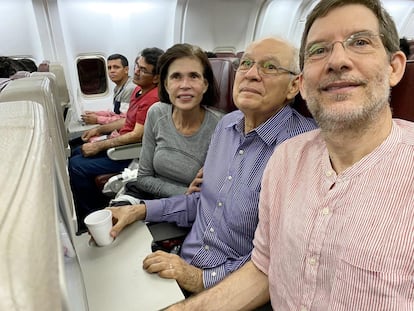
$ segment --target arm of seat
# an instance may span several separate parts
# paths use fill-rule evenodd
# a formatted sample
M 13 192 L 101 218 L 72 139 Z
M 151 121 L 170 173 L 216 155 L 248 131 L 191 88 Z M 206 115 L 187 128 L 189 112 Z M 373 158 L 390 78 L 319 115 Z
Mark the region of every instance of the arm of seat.
M 135 144 L 130 144 L 111 148 L 107 150 L 107 154 L 110 159 L 115 160 L 122 160 L 139 158 L 140 152 L 141 152 L 142 144 L 140 143 L 133 143 Z

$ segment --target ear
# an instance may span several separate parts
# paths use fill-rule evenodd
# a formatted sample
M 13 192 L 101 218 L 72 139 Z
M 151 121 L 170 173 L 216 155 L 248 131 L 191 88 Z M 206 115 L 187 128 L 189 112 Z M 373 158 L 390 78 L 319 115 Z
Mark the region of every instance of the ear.
M 406 58 L 405 54 L 401 51 L 397 51 L 392 55 L 390 63 L 391 73 L 390 71 L 389 83 L 391 87 L 395 86 L 402 78 L 404 74 L 406 63 Z
M 207 79 L 204 79 L 204 84 L 203 95 L 208 89 L 209 84 L 207 80 Z
M 153 84 L 157 84 L 158 85 L 160 78 L 158 74 L 156 75 L 154 75 L 152 81 Z
M 306 100 L 306 92 L 303 86 L 303 73 L 301 73 L 298 78 L 299 90 L 301 95 L 304 100 Z
M 291 100 L 298 94 L 299 90 L 299 77 L 297 76 L 290 81 L 288 88 L 288 91 L 286 95 L 286 98 L 289 100 Z

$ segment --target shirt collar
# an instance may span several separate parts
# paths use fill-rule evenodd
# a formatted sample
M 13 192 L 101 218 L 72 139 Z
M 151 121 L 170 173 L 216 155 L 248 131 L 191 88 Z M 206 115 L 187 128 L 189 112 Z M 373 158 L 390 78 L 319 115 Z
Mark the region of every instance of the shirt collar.
M 272 145 L 277 139 L 278 134 L 283 130 L 285 130 L 286 126 L 285 123 L 293 115 L 292 109 L 288 104 L 266 121 L 251 131 L 248 135 L 253 134 L 257 135 L 268 145 Z M 239 110 L 239 116 L 232 122 L 228 124 L 227 128 L 233 128 L 242 135 L 244 135 L 244 114 Z

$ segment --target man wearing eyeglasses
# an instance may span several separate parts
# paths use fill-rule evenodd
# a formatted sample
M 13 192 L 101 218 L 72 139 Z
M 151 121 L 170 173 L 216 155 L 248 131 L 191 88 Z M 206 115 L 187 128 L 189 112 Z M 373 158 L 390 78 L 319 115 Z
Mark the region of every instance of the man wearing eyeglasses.
M 142 51 L 136 62 L 139 66 L 135 66 L 134 79 L 134 83 L 138 85 L 135 89 L 131 96 L 130 104 L 125 118 L 103 125 L 97 127 L 85 132 L 82 136 L 82 140 L 87 142 L 73 150 L 68 167 L 70 180 L 74 201 L 78 225 L 78 234 L 86 231 L 86 227 L 83 221 L 88 214 L 99 209 L 103 208 L 108 205 L 109 198 L 103 195 L 101 191 L 97 187 L 94 180 L 96 176 L 106 174 L 119 173 L 130 164 L 131 160 L 122 160 L 116 161 L 109 159 L 106 152 L 108 148 L 139 142 L 141 141 L 143 135 L 145 118 L 148 110 L 151 105 L 159 101 L 157 84 L 158 86 L 159 76 L 156 70 L 157 62 L 163 51 L 157 48 L 147 48 Z M 109 135 L 108 139 L 87 143 L 91 137 L 96 137 L 102 135 Z
M 149 273 L 157 273 L 162 277 L 175 279 L 182 288 L 191 293 L 199 292 L 215 284 L 250 260 L 253 238 L 258 219 L 258 203 L 261 186 L 262 173 L 275 147 L 282 142 L 298 134 L 316 128 L 314 122 L 302 116 L 288 105 L 298 93 L 298 51 L 285 41 L 274 38 L 265 38 L 248 46 L 237 70 L 233 90 L 233 98 L 238 110 L 224 116 L 217 126 L 212 138 L 204 166 L 202 184 L 199 192 L 158 200 L 145 200 L 142 204 L 120 207 L 110 207 L 117 222 L 111 233 L 115 236 L 126 226 L 134 221 L 144 219 L 151 222 L 173 222 L 183 227 L 192 227 L 183 244 L 180 256 L 160 251 L 150 254 L 144 261 L 143 266 Z
M 344 1 L 340 0 L 321 0 L 308 16 L 302 39 L 300 61 L 303 70 L 300 79 L 300 90 L 321 129 L 298 136 L 279 146 L 269 161 L 263 177 L 259 211 L 259 222 L 255 237 L 251 261 L 213 289 L 174 307 L 170 310 L 251 310 L 270 298 L 274 310 L 333 310 L 337 311 L 354 310 L 362 311 L 381 310 L 414 310 L 414 123 L 392 118 L 389 102 L 390 89 L 400 81 L 404 72 L 406 57 L 399 49 L 399 37 L 393 20 L 377 0 Z

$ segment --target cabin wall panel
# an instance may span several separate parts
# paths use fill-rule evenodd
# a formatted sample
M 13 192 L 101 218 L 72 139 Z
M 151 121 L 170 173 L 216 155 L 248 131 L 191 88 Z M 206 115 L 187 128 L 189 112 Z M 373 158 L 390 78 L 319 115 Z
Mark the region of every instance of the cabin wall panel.
M 106 58 L 113 53 L 120 53 L 126 56 L 130 63 L 130 75 L 133 75 L 133 65 L 136 57 L 143 48 L 155 46 L 166 50 L 173 42 L 173 30 L 175 7 L 175 1 L 167 0 L 147 1 L 132 1 L 98 1 L 76 0 L 58 0 L 58 17 L 62 31 L 62 41 L 65 48 L 64 54 L 70 67 L 72 85 L 76 86 L 77 99 L 83 102 L 79 104 L 85 110 L 112 109 L 112 90 L 115 85 L 108 80 L 110 87 L 110 92 L 105 95 L 91 96 L 86 97 L 81 95 L 78 90 L 79 88 L 76 69 L 76 61 L 79 56 L 96 55 Z
M 31 0 L 10 1 L 6 0 L 0 0 L 0 13 L 1 11 L 0 25 L 1 33 L 0 56 L 6 56 L 27 57 L 32 58 L 37 62 L 42 61 L 43 55 L 39 29 Z
M 216 0 L 192 0 L 187 2 L 186 13 L 184 17 L 181 41 L 197 45 L 205 50 L 212 51 L 219 48 L 223 49 L 227 48 L 235 52 L 245 49 L 246 37 L 250 42 L 253 37 L 254 29 L 250 26 L 255 24 L 257 13 L 263 1 L 258 0 L 254 1 Z

